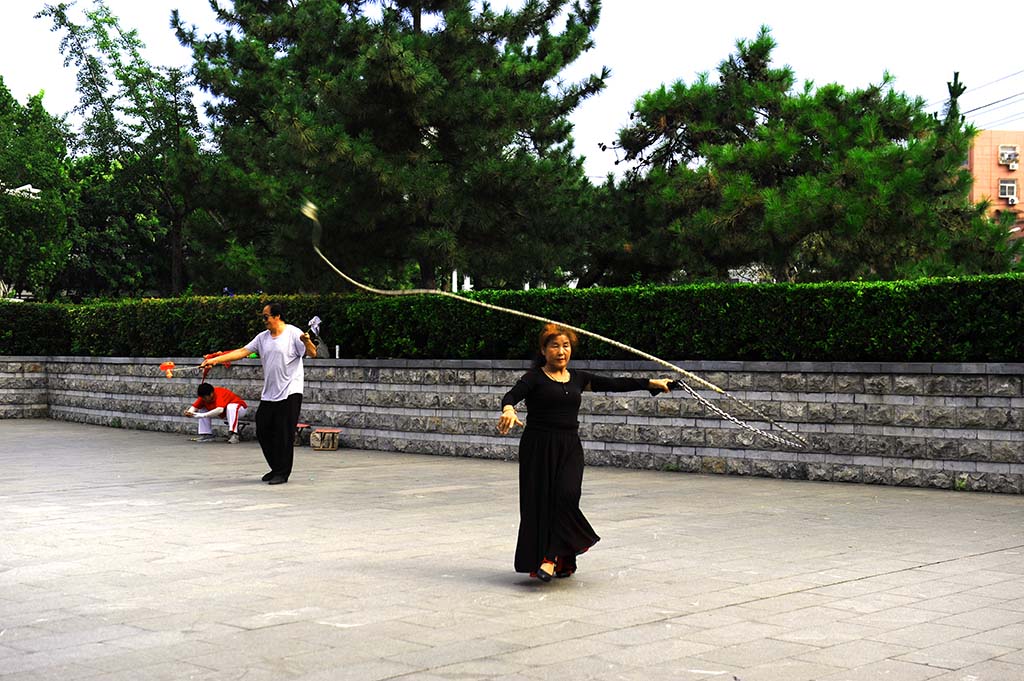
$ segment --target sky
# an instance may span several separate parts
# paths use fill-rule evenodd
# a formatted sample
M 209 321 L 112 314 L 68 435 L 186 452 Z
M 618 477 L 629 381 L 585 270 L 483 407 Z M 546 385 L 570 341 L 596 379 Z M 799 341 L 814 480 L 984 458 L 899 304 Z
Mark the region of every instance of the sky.
M 966 4 L 912 0 L 862 0 L 852 3 L 752 0 L 721 2 L 689 2 L 685 0 L 604 0 L 600 24 L 594 35 L 595 47 L 564 71 L 566 81 L 575 81 L 608 65 L 612 74 L 603 93 L 583 103 L 572 116 L 577 152 L 585 156 L 587 174 L 600 181 L 609 171 L 618 174 L 625 166 L 616 166 L 614 151 L 602 152 L 597 145 L 613 142 L 642 94 L 678 80 L 691 84 L 702 71 L 715 76 L 718 64 L 734 52 L 737 39 L 754 39 L 761 25 L 769 26 L 778 45 L 773 54 L 776 65 L 789 65 L 801 86 L 808 79 L 819 85 L 836 82 L 852 90 L 881 82 L 886 70 L 895 78 L 895 89 L 928 101 L 930 110 L 940 110 L 954 70 L 968 89 L 961 99 L 961 108 L 980 129 L 1024 130 L 1024 54 L 1020 49 L 1019 27 L 1024 26 L 1024 2 Z M 19 102 L 42 90 L 46 109 L 59 116 L 77 104 L 74 67 L 65 68 L 59 50 L 59 35 L 50 31 L 49 21 L 32 18 L 46 3 L 36 0 L 0 0 L 0 75 Z M 188 66 L 191 56 L 177 41 L 168 25 L 172 8 L 179 9 L 184 20 L 209 33 L 219 30 L 207 0 L 106 0 L 124 28 L 136 28 L 147 49 L 145 56 L 153 65 Z M 78 0 L 78 7 L 91 7 L 91 0 Z M 503 6 L 506 0 L 492 0 L 492 6 Z

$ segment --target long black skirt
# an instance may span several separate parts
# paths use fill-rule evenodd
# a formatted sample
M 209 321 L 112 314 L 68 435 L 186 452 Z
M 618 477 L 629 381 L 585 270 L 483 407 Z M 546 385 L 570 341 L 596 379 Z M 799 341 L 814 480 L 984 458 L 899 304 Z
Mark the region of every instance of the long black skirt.
M 518 572 L 535 572 L 543 560 L 559 560 L 570 571 L 575 570 L 575 557 L 590 548 L 600 539 L 579 508 L 584 464 L 582 445 L 577 430 L 544 430 L 527 427 L 522 434 L 519 447 L 519 482 L 520 522 L 514 568 Z

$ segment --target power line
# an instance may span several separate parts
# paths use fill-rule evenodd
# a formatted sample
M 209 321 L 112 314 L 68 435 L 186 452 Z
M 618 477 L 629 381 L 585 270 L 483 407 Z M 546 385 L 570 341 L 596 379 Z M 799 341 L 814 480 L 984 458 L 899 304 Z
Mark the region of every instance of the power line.
M 964 115 L 975 112 L 1006 101 L 1020 96 L 1024 95 L 1024 91 L 1022 91 L 1003 98 L 975 108 L 962 112 Z
M 998 106 L 994 106 L 983 114 L 988 114 L 1010 106 L 1012 106 L 1020 104 L 1020 97 L 1024 96 L 1024 92 L 1020 94 L 1015 96 L 1010 96 L 1006 102 Z
M 1000 118 L 985 120 L 972 119 L 971 122 L 974 127 L 981 129 L 986 129 L 1001 125 L 1017 119 L 1024 114 L 1024 111 L 1019 110 L 1004 115 Z
M 1003 116 L 1003 117 L 986 121 L 974 121 L 973 123 L 976 127 L 984 129 L 990 128 L 1014 121 L 1024 116 L 1024 111 L 1019 110 Z
M 1024 70 L 1022 70 L 997 79 L 973 89 L 975 91 L 996 83 L 1007 79 L 1017 75 L 1024 74 Z
M 1018 111 L 1000 119 L 990 122 L 985 125 L 979 124 L 977 127 L 985 129 L 990 129 L 995 126 L 1006 124 L 1020 119 L 1024 119 L 1024 111 Z
M 1003 118 L 1016 116 L 1015 111 L 1019 111 L 1022 103 L 1022 99 L 1018 97 L 1001 105 L 994 107 L 974 116 L 969 117 L 974 121 L 976 126 L 985 127 L 987 124 L 984 119 L 990 121 L 997 119 L 1002 120 Z M 1009 111 L 999 111 L 1008 107 L 1014 107 Z
M 1010 78 L 1024 73 L 1024 69 L 996 79 L 975 88 L 971 88 L 964 93 L 973 93 L 984 88 Z M 940 102 L 944 104 L 949 102 L 948 97 L 941 100 L 934 100 L 927 102 L 925 106 L 929 107 Z

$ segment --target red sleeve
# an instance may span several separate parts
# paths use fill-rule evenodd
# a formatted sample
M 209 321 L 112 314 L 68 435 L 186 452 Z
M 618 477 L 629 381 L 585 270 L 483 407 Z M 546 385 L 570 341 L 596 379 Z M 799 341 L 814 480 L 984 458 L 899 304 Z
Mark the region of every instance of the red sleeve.
M 197 397 L 197 399 L 192 403 L 192 407 L 198 409 L 202 406 L 202 401 L 201 399 Z

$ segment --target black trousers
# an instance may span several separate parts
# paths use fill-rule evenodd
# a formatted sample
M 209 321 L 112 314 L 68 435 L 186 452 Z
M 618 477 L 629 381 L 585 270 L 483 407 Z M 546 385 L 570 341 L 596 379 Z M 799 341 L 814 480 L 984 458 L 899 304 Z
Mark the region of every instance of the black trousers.
M 288 478 L 292 471 L 294 455 L 294 438 L 302 403 L 302 394 L 298 393 L 289 396 L 285 401 L 261 401 L 255 417 L 257 437 L 268 465 L 274 473 Z

